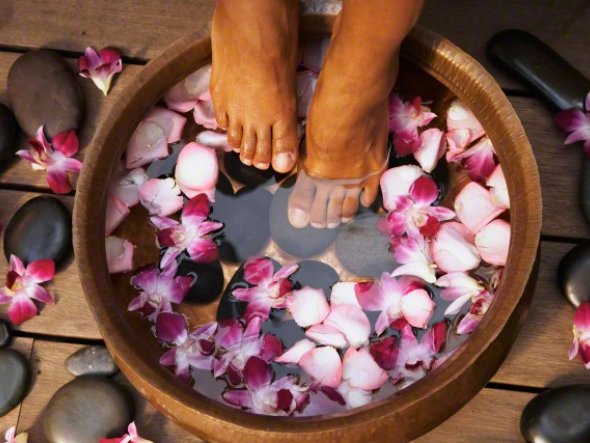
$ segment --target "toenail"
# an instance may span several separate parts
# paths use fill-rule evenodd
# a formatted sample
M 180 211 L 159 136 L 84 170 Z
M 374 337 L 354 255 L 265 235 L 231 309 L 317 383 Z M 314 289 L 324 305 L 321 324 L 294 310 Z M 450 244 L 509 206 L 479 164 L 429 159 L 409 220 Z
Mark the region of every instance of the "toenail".
M 344 224 L 348 223 L 353 219 L 349 217 L 345 218 L 343 218 L 342 217 L 341 222 Z
M 284 170 L 289 168 L 292 166 L 294 158 L 292 154 L 290 153 L 281 153 L 277 155 L 276 160 L 276 167 L 281 170 Z
M 255 164 L 255 167 L 259 169 L 268 169 L 270 165 L 267 163 L 261 162 L 259 162 Z
M 327 226 L 328 229 L 333 229 L 337 228 L 340 224 L 339 222 L 331 222 L 333 223 L 328 223 Z
M 248 158 L 244 158 L 240 160 L 243 162 L 242 163 L 248 166 L 251 166 L 252 164 L 252 160 Z
M 308 225 L 309 219 L 308 213 L 299 209 L 295 208 L 290 210 L 289 211 L 289 219 L 291 223 L 294 227 L 298 227 L 302 228 Z

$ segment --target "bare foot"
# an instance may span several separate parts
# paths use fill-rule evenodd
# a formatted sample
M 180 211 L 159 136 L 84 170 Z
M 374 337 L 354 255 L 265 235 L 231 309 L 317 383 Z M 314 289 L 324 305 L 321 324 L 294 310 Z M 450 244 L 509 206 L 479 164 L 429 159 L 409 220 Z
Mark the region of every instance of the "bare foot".
M 297 107 L 295 76 L 297 60 L 298 25 L 298 0 L 271 1 L 265 0 L 219 0 L 214 14 L 212 28 L 212 44 L 213 52 L 211 85 L 210 89 L 215 109 L 216 119 L 220 127 L 228 131 L 228 140 L 244 164 L 266 170 L 271 164 L 277 172 L 288 172 L 296 163 L 298 145 L 296 111 Z

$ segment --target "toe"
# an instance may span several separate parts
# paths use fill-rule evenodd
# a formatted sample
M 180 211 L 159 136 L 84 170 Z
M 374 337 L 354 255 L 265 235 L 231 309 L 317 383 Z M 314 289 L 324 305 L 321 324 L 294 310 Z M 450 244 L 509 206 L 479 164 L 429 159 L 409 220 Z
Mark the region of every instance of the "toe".
M 257 140 L 256 131 L 252 128 L 245 128 L 243 133 L 242 142 L 240 149 L 240 158 L 243 163 L 248 166 L 252 165 L 253 158 L 255 153 Z
M 337 186 L 331 193 L 328 201 L 327 212 L 327 228 L 331 229 L 335 228 L 339 226 L 342 218 L 343 204 L 346 192 L 343 187 Z
M 327 215 L 328 203 L 330 194 L 327 189 L 320 187 L 316 189 L 316 191 L 310 210 L 310 223 L 312 227 L 321 229 L 327 227 Z
M 227 139 L 229 144 L 235 151 L 239 152 L 242 140 L 243 129 L 241 123 L 237 120 L 231 120 L 229 127 L 229 130 L 227 134 Z
M 312 203 L 316 192 L 316 188 L 313 182 L 302 173 L 298 177 L 294 188 L 289 197 L 288 206 L 288 218 L 291 225 L 297 228 L 304 228 L 309 224 L 310 220 L 309 216 Z
M 364 185 L 360 201 L 363 206 L 368 207 L 374 202 L 378 194 L 379 188 L 379 184 L 380 174 L 375 174 L 375 176 L 368 178 Z
M 254 167 L 261 169 L 268 169 L 270 165 L 271 157 L 271 148 L 272 144 L 271 133 L 271 126 L 267 126 L 257 131 L 257 145 L 253 161 Z
M 352 189 L 347 189 L 344 198 L 342 208 L 342 222 L 345 223 L 349 222 L 355 215 L 357 211 L 358 207 L 358 201 L 360 192 L 360 188 L 350 188 Z
M 226 130 L 228 129 L 229 125 L 229 119 L 227 114 L 225 110 L 225 107 L 218 103 L 214 105 L 214 109 L 215 117 L 217 124 L 221 129 Z
M 296 163 L 298 146 L 299 142 L 297 134 L 297 123 L 294 118 L 293 121 L 287 120 L 280 121 L 274 124 L 272 128 L 272 167 L 278 172 L 284 173 L 288 172 L 294 167 Z

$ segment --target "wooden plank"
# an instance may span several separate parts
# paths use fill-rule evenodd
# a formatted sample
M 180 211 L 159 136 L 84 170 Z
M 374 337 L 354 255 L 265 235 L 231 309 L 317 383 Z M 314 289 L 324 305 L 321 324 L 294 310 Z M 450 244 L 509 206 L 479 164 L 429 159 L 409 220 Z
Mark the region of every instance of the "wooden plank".
M 519 429 L 519 421 L 521 412 L 528 401 L 533 398 L 534 394 L 513 391 L 490 389 L 484 389 L 458 412 L 432 431 L 414 441 L 416 443 L 440 443 L 444 442 L 461 443 L 510 443 L 523 441 Z
M 43 443 L 47 441 L 43 432 L 41 418 L 46 405 L 57 390 L 74 378 L 64 369 L 64 362 L 67 357 L 81 347 L 80 345 L 37 340 L 34 345 L 32 363 L 37 376 L 32 392 L 25 400 L 22 405 L 18 428 L 20 432 L 29 431 L 29 441 L 37 443 Z M 115 379 L 129 388 L 133 395 L 136 408 L 136 424 L 143 437 L 158 442 L 192 443 L 200 441 L 163 416 L 144 400 L 137 391 L 131 388 L 127 381 L 119 374 Z
M 5 431 L 9 428 L 17 425 L 21 408 L 21 405 L 19 405 L 0 418 L 0 438 L 4 435 Z M 25 356 L 29 360 L 31 356 L 31 353 L 33 345 L 33 339 L 27 338 L 18 337 L 13 339 L 10 348 L 15 350 L 19 352 Z
M 95 322 L 86 303 L 79 280 L 75 263 L 72 258 L 63 268 L 59 269 L 53 281 L 46 286 L 51 293 L 57 298 L 57 303 L 53 305 L 48 305 L 42 310 L 42 314 L 24 323 L 18 329 L 28 332 L 42 334 L 84 338 L 97 339 L 101 338 Z M 39 194 L 12 191 L 0 190 L 0 222 L 4 227 L 16 211 L 24 203 Z M 6 275 L 8 264 L 4 258 L 0 258 L 0 276 Z M 59 197 L 69 207 L 73 207 L 73 197 Z M 0 315 L 5 316 L 7 305 L 2 305 L 0 309 Z M 3 232 L 0 239 L 3 243 Z
M 116 96 L 130 84 L 136 74 L 141 70 L 141 66 L 135 65 L 125 65 L 122 73 L 118 75 L 108 96 L 104 97 L 90 80 L 78 77 L 78 81 L 86 99 L 86 116 L 79 134 L 79 138 L 81 151 L 78 157 L 82 161 L 84 149 L 90 141 L 98 123 L 104 119 L 117 99 Z M 0 183 L 18 184 L 48 189 L 46 174 L 42 171 L 36 171 L 31 169 L 30 163 L 16 157 L 9 169 L 0 174 Z M 9 69 L 19 54 L 0 52 L 0 102 L 8 103 L 6 88 L 6 81 Z M 27 148 L 27 138 L 23 134 L 19 141 L 19 149 Z M 66 59 L 70 66 L 75 69 L 76 59 Z M 3 14 L 0 10 L 0 18 Z

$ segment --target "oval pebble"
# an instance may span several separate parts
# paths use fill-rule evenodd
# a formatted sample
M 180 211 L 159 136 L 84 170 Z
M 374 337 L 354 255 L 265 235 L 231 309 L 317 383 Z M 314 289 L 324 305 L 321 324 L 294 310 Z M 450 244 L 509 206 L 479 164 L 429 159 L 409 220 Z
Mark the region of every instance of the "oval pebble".
M 87 346 L 80 349 L 67 358 L 65 364 L 66 370 L 74 376 L 91 375 L 97 375 L 110 376 L 117 373 L 118 369 L 108 350 L 105 346 L 97 345 L 93 346 Z
M 24 398 L 29 389 L 30 381 L 30 370 L 29 363 L 25 357 L 15 350 L 4 348 L 0 350 L 0 375 L 1 379 L 0 386 L 0 417 L 5 415 L 20 403 Z
M 585 242 L 574 247 L 564 255 L 559 264 L 558 271 L 558 280 L 564 295 L 571 304 L 576 307 L 582 302 L 590 300 L 590 242 Z
M 15 153 L 18 147 L 17 142 L 18 142 L 19 128 L 15 118 L 10 110 L 4 105 L 0 103 L 0 169 L 5 169 L 8 164 L 15 158 Z

